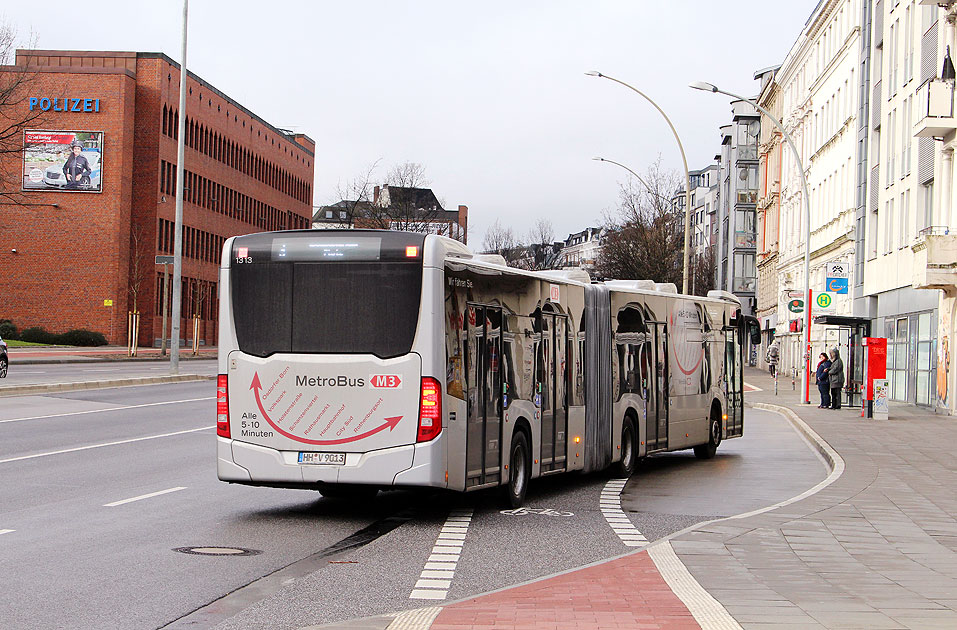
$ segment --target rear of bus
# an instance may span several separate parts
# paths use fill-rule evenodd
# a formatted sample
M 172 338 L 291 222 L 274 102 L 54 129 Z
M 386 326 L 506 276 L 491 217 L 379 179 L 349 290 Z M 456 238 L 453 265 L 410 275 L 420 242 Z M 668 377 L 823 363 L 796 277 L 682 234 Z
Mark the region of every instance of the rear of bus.
M 438 237 L 412 233 L 366 230 L 306 230 L 255 234 L 231 238 L 224 246 L 220 275 L 219 375 L 217 385 L 218 476 L 223 481 L 268 486 L 321 488 L 333 484 L 381 486 L 446 486 L 446 451 L 442 423 L 442 389 L 444 361 L 442 306 L 441 263 L 426 264 L 426 243 Z

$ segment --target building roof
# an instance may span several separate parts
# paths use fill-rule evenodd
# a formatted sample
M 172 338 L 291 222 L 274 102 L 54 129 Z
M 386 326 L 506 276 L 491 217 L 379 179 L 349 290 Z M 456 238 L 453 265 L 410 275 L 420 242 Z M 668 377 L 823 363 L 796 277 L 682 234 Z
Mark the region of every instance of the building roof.
M 417 209 L 430 209 L 434 208 L 440 211 L 445 211 L 438 199 L 430 188 L 405 187 L 385 185 L 382 189 L 383 192 L 387 191 L 389 206 L 395 206 L 402 205 L 411 206 Z

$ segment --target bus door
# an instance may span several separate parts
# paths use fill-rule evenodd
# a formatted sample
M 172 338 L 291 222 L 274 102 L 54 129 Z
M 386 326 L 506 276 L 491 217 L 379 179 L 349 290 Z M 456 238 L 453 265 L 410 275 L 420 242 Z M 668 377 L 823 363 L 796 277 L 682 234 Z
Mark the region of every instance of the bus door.
M 727 403 L 726 437 L 737 437 L 743 434 L 743 348 L 742 339 L 744 330 L 743 323 L 736 326 L 724 328 L 725 344 L 724 372 L 725 376 L 725 391 Z M 738 318 L 737 322 L 743 322 L 743 318 Z
M 536 371 L 538 381 L 536 386 L 537 398 L 541 412 L 541 469 L 543 473 L 553 471 L 564 470 L 566 466 L 566 451 L 568 404 L 568 359 L 569 354 L 568 333 L 568 320 L 566 315 L 546 312 L 541 314 L 541 340 L 538 353 L 539 367 Z
M 666 449 L 668 444 L 669 409 L 668 370 L 668 343 L 666 323 L 647 320 L 648 339 L 644 345 L 642 372 L 646 375 L 645 393 L 646 407 L 646 446 L 648 451 Z
M 503 408 L 502 373 L 502 308 L 468 303 L 468 327 L 466 355 L 466 380 L 468 392 L 468 413 L 466 435 L 466 486 L 470 487 L 500 482 L 501 438 Z

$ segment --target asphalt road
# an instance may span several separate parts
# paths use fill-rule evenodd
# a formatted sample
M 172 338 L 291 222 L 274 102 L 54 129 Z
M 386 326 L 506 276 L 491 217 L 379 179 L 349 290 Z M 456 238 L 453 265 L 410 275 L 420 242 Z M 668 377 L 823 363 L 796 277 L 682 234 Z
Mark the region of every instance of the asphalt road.
M 202 382 L 112 389 L 5 399 L 0 415 L 0 533 L 0 556 L 0 574 L 17 578 L 5 580 L 0 628 L 149 628 L 154 627 L 295 628 L 429 605 L 437 602 L 410 598 L 450 510 L 462 509 L 473 513 L 445 600 L 450 601 L 628 552 L 599 509 L 599 495 L 611 478 L 607 475 L 561 476 L 533 482 L 527 502 L 529 513 L 503 514 L 495 492 L 473 494 L 386 492 L 373 501 L 355 502 L 322 498 L 316 492 L 234 486 L 215 480 L 213 382 Z M 825 478 L 825 467 L 791 427 L 776 414 L 747 410 L 746 437 L 724 443 L 715 459 L 701 462 L 685 452 L 649 458 L 624 488 L 621 505 L 634 525 L 651 541 L 703 520 L 757 508 L 791 497 Z M 257 555 L 216 557 L 182 554 L 173 549 L 188 546 L 229 546 L 256 550 Z M 342 552 L 333 545 L 372 525 L 386 534 L 365 536 L 356 547 Z

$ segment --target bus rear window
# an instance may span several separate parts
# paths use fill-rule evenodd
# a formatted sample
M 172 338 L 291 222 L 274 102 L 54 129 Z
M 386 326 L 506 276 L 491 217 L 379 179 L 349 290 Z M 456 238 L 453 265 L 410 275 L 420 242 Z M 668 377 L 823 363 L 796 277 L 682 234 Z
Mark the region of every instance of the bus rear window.
M 409 353 L 414 338 L 419 309 L 423 269 L 421 260 L 404 262 L 350 261 L 308 263 L 304 262 L 275 262 L 233 265 L 231 269 L 232 310 L 240 351 L 262 357 L 277 353 L 369 353 L 384 359 Z

